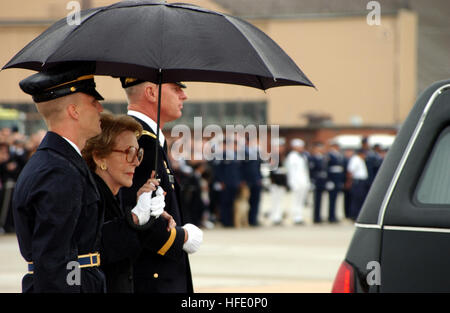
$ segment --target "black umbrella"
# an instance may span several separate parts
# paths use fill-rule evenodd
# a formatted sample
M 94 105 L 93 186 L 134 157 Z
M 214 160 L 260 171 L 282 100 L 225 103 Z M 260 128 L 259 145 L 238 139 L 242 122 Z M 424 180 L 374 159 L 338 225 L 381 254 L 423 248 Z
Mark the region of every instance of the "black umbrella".
M 45 70 L 64 62 L 91 61 L 96 63 L 96 75 L 103 75 L 133 77 L 159 84 L 180 81 L 196 81 L 226 83 L 249 86 L 265 90 L 272 87 L 291 85 L 314 86 L 311 82 L 291 59 L 277 44 L 258 28 L 239 18 L 188 4 L 177 4 L 158 1 L 135 1 L 122 1 L 109 6 L 80 11 L 80 25 L 70 25 L 65 18 L 57 22 L 32 41 L 13 57 L 3 68 L 22 68 L 40 71 Z M 158 126 L 157 135 L 159 136 L 159 102 L 158 111 Z

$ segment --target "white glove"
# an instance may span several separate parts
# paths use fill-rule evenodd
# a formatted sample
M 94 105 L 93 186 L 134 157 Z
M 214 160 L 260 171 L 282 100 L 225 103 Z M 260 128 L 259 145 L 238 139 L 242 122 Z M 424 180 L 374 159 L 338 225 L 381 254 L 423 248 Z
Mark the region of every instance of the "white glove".
M 156 191 L 156 196 L 152 198 L 151 196 L 152 192 L 146 192 L 140 195 L 136 205 L 136 206 L 130 211 L 136 215 L 139 221 L 139 225 L 143 225 L 147 223 L 151 216 L 155 216 L 157 218 L 163 213 L 165 205 L 164 196 L 164 191 L 159 185 Z
M 157 218 L 163 213 L 165 205 L 165 200 L 164 191 L 161 186 L 158 186 L 158 187 L 155 193 L 156 195 L 155 197 L 151 198 L 151 202 L 150 207 L 151 205 L 151 211 L 150 215 L 155 217 Z
M 198 250 L 203 240 L 203 231 L 195 225 L 188 223 L 183 226 L 184 230 L 188 232 L 188 237 L 187 241 L 183 244 L 183 250 L 189 254 L 194 253 Z

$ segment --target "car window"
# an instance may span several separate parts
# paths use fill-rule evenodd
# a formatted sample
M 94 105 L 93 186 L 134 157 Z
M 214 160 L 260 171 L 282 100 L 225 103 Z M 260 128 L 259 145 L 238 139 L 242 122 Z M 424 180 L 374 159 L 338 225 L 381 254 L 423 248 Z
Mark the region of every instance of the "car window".
M 416 192 L 416 199 L 420 204 L 450 205 L 450 127 L 447 127 L 441 134 L 437 141 L 432 153 L 425 167 L 425 169 L 419 182 Z

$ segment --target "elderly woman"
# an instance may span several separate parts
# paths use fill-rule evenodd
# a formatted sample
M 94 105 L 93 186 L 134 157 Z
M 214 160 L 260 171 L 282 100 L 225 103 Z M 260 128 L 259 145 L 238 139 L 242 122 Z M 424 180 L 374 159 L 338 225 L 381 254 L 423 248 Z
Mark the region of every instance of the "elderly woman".
M 160 184 L 156 179 L 150 179 L 139 190 L 137 195 L 138 199 L 136 207 L 130 212 L 124 212 L 116 197 L 121 187 L 125 186 L 131 187 L 135 169 L 141 162 L 143 155 L 143 150 L 139 148 L 137 137 L 141 136 L 142 126 L 132 118 L 124 115 L 116 116 L 109 114 L 102 114 L 101 121 L 102 133 L 87 142 L 82 154 L 93 174 L 101 197 L 102 206 L 104 210 L 104 221 L 101 240 L 101 267 L 106 276 L 107 292 L 133 292 L 133 273 L 132 266 L 134 258 L 138 256 L 142 248 L 151 238 L 142 236 L 138 226 L 148 223 L 150 216 L 159 217 L 162 213 L 165 205 L 162 187 L 155 188 Z M 171 216 L 164 212 L 164 219 L 160 218 L 158 222 L 153 223 L 151 227 L 163 227 L 169 229 L 175 225 Z M 156 190 L 156 197 L 151 198 L 151 192 Z

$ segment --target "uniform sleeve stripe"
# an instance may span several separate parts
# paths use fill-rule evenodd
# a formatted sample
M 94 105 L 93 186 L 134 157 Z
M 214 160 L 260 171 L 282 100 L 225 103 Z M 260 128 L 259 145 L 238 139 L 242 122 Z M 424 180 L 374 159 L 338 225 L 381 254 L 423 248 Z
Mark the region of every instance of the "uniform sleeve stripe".
M 176 236 L 176 229 L 174 228 L 172 228 L 171 231 L 169 238 L 166 242 L 158 252 L 158 254 L 159 254 L 164 256 L 171 247 L 173 244 L 175 240 Z

